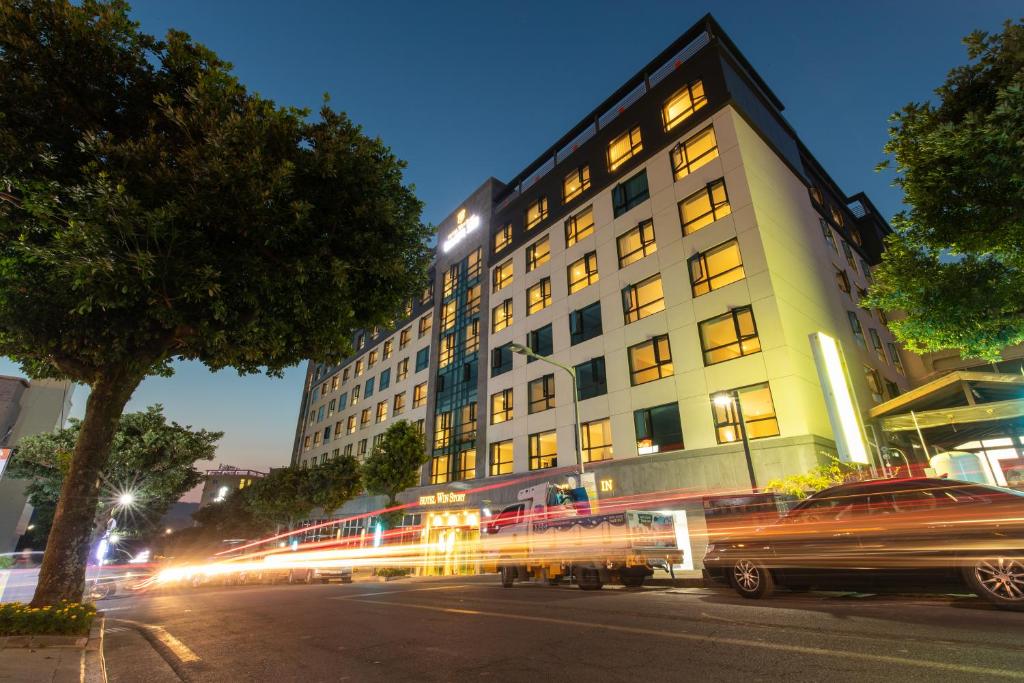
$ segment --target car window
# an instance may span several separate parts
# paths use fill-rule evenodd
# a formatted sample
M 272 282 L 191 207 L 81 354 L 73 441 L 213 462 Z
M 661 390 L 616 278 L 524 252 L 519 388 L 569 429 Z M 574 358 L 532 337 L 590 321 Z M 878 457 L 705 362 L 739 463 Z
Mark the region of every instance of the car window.
M 864 497 L 842 496 L 829 496 L 809 499 L 793 510 L 787 515 L 787 519 L 794 522 L 817 522 L 843 519 L 855 514 L 858 504 L 862 505 L 865 501 Z

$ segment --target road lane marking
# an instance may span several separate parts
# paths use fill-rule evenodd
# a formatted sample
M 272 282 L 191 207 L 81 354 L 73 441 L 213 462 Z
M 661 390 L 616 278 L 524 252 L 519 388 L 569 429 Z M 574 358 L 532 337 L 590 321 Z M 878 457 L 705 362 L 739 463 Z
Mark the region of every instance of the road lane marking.
M 371 605 L 401 607 L 446 613 L 526 621 L 605 630 L 638 635 L 661 637 L 712 644 L 721 644 L 778 651 L 796 654 L 846 658 L 959 673 L 992 676 L 1024 680 L 1024 671 L 999 669 L 901 657 L 768 642 L 728 637 L 708 636 L 651 629 L 528 615 L 503 613 L 477 610 L 440 607 L 391 601 L 352 600 L 352 601 Z
M 334 596 L 328 599 L 339 600 L 346 600 L 361 597 L 375 597 L 383 595 L 393 595 L 402 593 L 445 590 L 459 588 L 466 588 L 468 585 L 447 585 L 441 586 L 414 589 L 394 590 L 389 591 L 385 590 L 349 595 Z
M 201 661 L 200 657 L 186 645 L 172 635 L 161 626 L 145 624 L 131 620 L 121 619 L 116 620 L 131 624 L 141 629 L 146 632 L 158 641 L 165 647 L 178 659 L 184 663 L 193 663 Z

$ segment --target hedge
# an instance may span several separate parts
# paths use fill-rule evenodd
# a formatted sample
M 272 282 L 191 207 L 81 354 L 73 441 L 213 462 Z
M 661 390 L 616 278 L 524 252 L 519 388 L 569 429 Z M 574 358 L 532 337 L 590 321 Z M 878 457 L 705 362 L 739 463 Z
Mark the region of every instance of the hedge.
M 63 601 L 58 605 L 36 608 L 24 603 L 17 602 L 0 604 L 0 636 L 39 635 L 87 635 L 96 611 L 95 605 Z

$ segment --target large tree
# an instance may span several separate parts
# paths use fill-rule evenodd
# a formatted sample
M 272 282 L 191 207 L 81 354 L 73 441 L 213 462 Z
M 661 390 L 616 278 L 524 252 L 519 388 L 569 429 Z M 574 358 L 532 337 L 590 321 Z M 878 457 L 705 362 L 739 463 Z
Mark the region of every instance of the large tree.
M 122 415 L 110 447 L 110 455 L 101 472 L 99 483 L 100 495 L 96 510 L 116 517 L 120 527 L 141 533 L 147 532 L 176 500 L 202 481 L 203 474 L 193 466 L 197 461 L 213 460 L 217 442 L 224 433 L 193 429 L 167 420 L 159 404 L 140 412 Z M 35 520 L 35 538 L 46 539 L 52 517 L 48 512 L 55 509 L 71 463 L 72 454 L 81 431 L 81 422 L 72 418 L 67 428 L 23 438 L 19 444 L 8 474 L 29 480 L 27 488 L 30 502 L 44 513 Z M 135 500 L 131 506 L 120 505 L 118 498 L 129 491 Z
M 92 387 L 57 509 L 33 605 L 80 599 L 100 477 L 122 410 L 137 385 L 150 374 L 169 374 L 174 359 L 198 359 L 213 370 L 232 367 L 240 373 L 279 372 L 307 358 L 338 363 L 349 351 L 352 330 L 392 320 L 425 284 L 429 231 L 420 221 L 421 204 L 403 180 L 403 165 L 380 140 L 368 137 L 345 116 L 324 104 L 316 118 L 304 110 L 280 106 L 248 90 L 232 75 L 230 65 L 180 31 L 169 31 L 162 41 L 141 32 L 121 0 L 6 0 L 0 4 L 0 355 L 12 356 L 33 377 L 67 378 Z
M 360 493 L 363 485 L 358 461 L 352 455 L 342 455 L 331 459 L 305 471 L 308 477 L 306 488 L 309 500 L 316 507 L 321 508 L 324 514 L 328 516 L 346 502 Z
M 1001 34 L 973 33 L 965 38 L 969 63 L 953 69 L 936 92 L 936 102 L 911 103 L 893 115 L 889 141 L 886 147 L 909 208 L 894 218 L 894 228 L 865 305 L 906 312 L 906 317 L 890 323 L 894 334 L 912 350 L 923 352 L 957 348 L 963 356 L 997 360 L 1004 347 L 1024 342 L 1024 84 L 1024 24 L 1007 21 Z
M 421 468 L 430 460 L 425 448 L 424 438 L 415 425 L 405 420 L 400 420 L 390 425 L 383 435 L 381 442 L 374 447 L 369 456 L 363 464 L 362 472 L 363 480 L 368 491 L 373 494 L 381 494 L 387 496 L 387 507 L 394 507 L 397 503 L 397 495 L 406 489 L 419 484 Z M 389 526 L 393 525 L 400 514 L 387 514 L 383 515 Z

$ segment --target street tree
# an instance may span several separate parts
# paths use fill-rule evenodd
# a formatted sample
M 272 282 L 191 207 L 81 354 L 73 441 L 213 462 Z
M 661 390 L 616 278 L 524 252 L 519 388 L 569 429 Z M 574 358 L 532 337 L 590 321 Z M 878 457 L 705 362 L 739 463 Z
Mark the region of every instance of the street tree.
M 314 506 L 322 509 L 325 515 L 329 515 L 349 500 L 359 494 L 362 489 L 362 479 L 358 461 L 351 455 L 342 455 L 331 459 L 307 470 L 303 470 L 307 477 L 305 489 L 308 499 Z
M 398 494 L 406 489 L 419 484 L 420 470 L 428 461 L 429 457 L 426 452 L 423 436 L 413 424 L 405 420 L 399 420 L 388 427 L 384 433 L 381 442 L 374 446 L 369 456 L 363 464 L 362 472 L 363 480 L 368 491 L 373 494 L 387 496 L 387 508 L 396 507 Z M 393 526 L 396 519 L 401 513 L 383 515 L 388 526 Z
M 312 499 L 309 483 L 309 471 L 293 467 L 284 467 L 271 470 L 267 476 L 256 480 L 241 493 L 245 505 L 256 519 L 271 523 L 277 527 L 285 527 L 290 528 L 300 521 L 307 518 L 316 506 Z
M 30 376 L 70 379 L 92 388 L 60 497 L 33 605 L 80 599 L 100 477 L 126 401 L 145 376 L 171 374 L 174 359 L 198 360 L 213 370 L 233 367 L 239 374 L 264 372 L 275 375 L 307 358 L 335 364 L 351 352 L 351 333 L 401 316 L 405 303 L 426 284 L 429 230 L 420 222 L 421 203 L 403 180 L 403 165 L 379 139 L 372 138 L 325 101 L 318 114 L 279 105 L 246 89 L 232 74 L 231 65 L 181 31 L 170 30 L 162 40 L 140 31 L 123 0 L 7 0 L 0 4 L 0 354 L 16 359 Z
M 154 405 L 143 411 L 122 415 L 111 443 L 109 456 L 99 476 L 99 496 L 95 504 L 97 513 L 115 516 L 120 526 L 141 533 L 147 532 L 176 500 L 202 481 L 203 475 L 195 466 L 196 462 L 212 460 L 222 433 L 193 428 L 168 421 L 161 405 Z M 31 504 L 44 514 L 35 520 L 34 539 L 45 540 L 66 478 L 71 466 L 72 455 L 82 428 L 80 420 L 72 419 L 67 427 L 54 432 L 29 436 L 20 440 L 9 470 L 10 475 L 28 480 L 27 491 Z M 118 498 L 128 492 L 135 499 L 132 505 L 120 505 Z
M 1007 21 L 1001 34 L 973 33 L 965 38 L 969 63 L 950 70 L 945 83 L 936 89 L 936 102 L 910 103 L 893 115 L 886 151 L 897 173 L 896 183 L 903 191 L 908 209 L 894 217 L 895 234 L 888 239 L 881 265 L 874 270 L 874 283 L 863 305 L 906 312 L 906 316 L 889 324 L 896 337 L 918 353 L 957 348 L 962 356 L 998 360 L 1003 347 L 1024 342 L 1024 141 L 1024 23 Z

